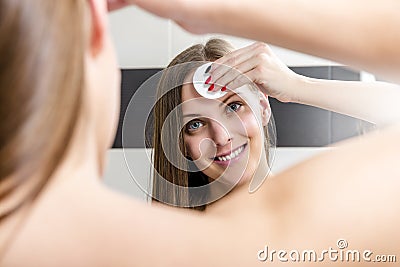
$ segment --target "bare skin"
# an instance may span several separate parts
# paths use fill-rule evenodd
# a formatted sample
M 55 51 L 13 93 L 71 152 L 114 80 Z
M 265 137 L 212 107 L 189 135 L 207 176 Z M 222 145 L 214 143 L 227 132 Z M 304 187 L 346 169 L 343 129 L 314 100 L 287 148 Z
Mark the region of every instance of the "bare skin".
M 267 244 L 274 249 L 314 249 L 318 251 L 334 246 L 338 238 L 346 238 L 351 249 L 369 249 L 378 254 L 398 254 L 400 213 L 398 192 L 400 172 L 398 166 L 400 146 L 400 123 L 395 123 L 381 131 L 343 143 L 339 148 L 308 160 L 266 181 L 261 189 L 255 194 L 232 194 L 219 202 L 214 216 L 206 216 L 181 210 L 146 206 L 126 197 L 115 193 L 104 187 L 99 180 L 105 160 L 104 156 L 111 138 L 104 138 L 115 130 L 115 124 L 109 120 L 107 125 L 113 130 L 99 137 L 104 121 L 100 114 L 104 114 L 104 110 L 95 109 L 100 106 L 97 98 L 87 97 L 95 100 L 87 103 L 88 112 L 82 118 L 68 154 L 37 201 L 28 209 L 22 210 L 0 226 L 0 244 L 7 240 L 23 214 L 27 214 L 20 229 L 8 244 L 6 252 L 1 259 L 1 266 L 78 266 L 169 266 L 186 265 L 190 262 L 190 266 L 258 266 L 257 252 Z M 110 52 L 109 44 L 103 39 L 108 33 L 103 27 L 104 12 L 92 10 L 95 16 L 92 42 L 87 52 L 88 87 L 86 93 L 90 96 L 113 98 L 106 90 L 98 90 L 106 78 L 111 62 L 108 57 Z M 335 265 L 357 265 L 357 263 L 336 262 Z M 100 1 L 94 0 L 95 7 L 101 7 Z M 327 262 L 318 262 L 314 265 L 326 265 Z M 360 64 L 368 61 L 358 58 Z M 108 111 L 112 112 L 113 107 L 107 106 Z M 358 264 L 365 266 L 365 261 Z
M 260 0 L 242 1 L 208 0 L 202 1 L 180 0 L 165 1 L 159 0 L 112 0 L 111 8 L 116 8 L 118 3 L 123 5 L 132 4 L 136 5 L 159 16 L 172 19 L 185 29 L 194 33 L 221 33 L 244 37 L 265 42 L 283 47 L 333 60 L 378 74 L 394 82 L 400 82 L 398 71 L 400 67 L 400 53 L 398 47 L 400 40 L 400 18 L 398 14 L 400 3 L 395 0 L 373 1 L 351 0 L 353 1 L 341 0 L 333 2 L 327 0 L 321 1 L 295 0 Z
M 339 238 L 345 238 L 349 243 L 349 248 L 362 250 L 368 249 L 381 254 L 398 254 L 398 242 L 400 238 L 397 228 L 400 221 L 399 216 L 398 200 L 399 172 L 395 162 L 387 159 L 396 158 L 400 147 L 397 137 L 400 133 L 400 125 L 343 144 L 340 148 L 307 161 L 278 175 L 272 179 L 267 179 L 263 186 L 254 194 L 248 194 L 246 185 L 237 189 L 237 193 L 229 195 L 211 207 L 206 216 L 192 214 L 188 216 L 183 210 L 149 207 L 112 192 L 100 184 L 95 175 L 57 177 L 31 210 L 30 214 L 23 227 L 15 238 L 2 264 L 6 266 L 22 266 L 34 262 L 41 266 L 89 266 L 108 265 L 129 266 L 133 264 L 152 266 L 182 265 L 190 261 L 193 266 L 208 264 L 219 266 L 254 266 L 260 264 L 256 257 L 258 251 L 267 245 L 272 249 L 313 249 L 320 251 L 333 247 Z M 192 260 L 199 253 L 214 256 Z M 385 156 L 378 154 L 370 151 L 385 151 Z M 331 168 L 333 161 L 336 168 Z M 347 266 L 351 263 L 340 263 Z

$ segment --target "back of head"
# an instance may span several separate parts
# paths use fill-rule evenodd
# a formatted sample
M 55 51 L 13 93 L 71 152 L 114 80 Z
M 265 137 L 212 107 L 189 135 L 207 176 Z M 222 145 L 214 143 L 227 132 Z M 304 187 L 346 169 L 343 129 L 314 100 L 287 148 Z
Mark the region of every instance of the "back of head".
M 181 93 L 183 85 L 188 74 L 197 66 L 206 61 L 214 61 L 233 51 L 234 47 L 226 41 L 221 39 L 211 39 L 204 45 L 200 44 L 194 45 L 185 50 L 175 57 L 164 71 L 160 81 L 157 93 L 157 101 L 154 108 L 154 136 L 152 142 L 154 149 L 154 167 L 155 173 L 153 177 L 153 199 L 162 202 L 182 207 L 196 207 L 196 209 L 203 210 L 206 206 L 197 206 L 196 203 L 204 202 L 198 198 L 207 196 L 194 196 L 190 194 L 189 188 L 204 185 L 208 183 L 208 178 L 201 171 L 190 173 L 184 170 L 188 168 L 188 162 L 178 155 L 186 155 L 186 150 L 183 143 L 182 128 L 182 113 L 180 107 L 182 100 Z M 199 62 L 198 65 L 192 64 L 188 67 L 188 62 Z M 162 131 L 163 127 L 168 136 L 164 138 Z M 181 188 L 171 187 L 170 184 L 182 186 Z M 176 167 L 171 161 L 177 163 L 181 168 Z M 167 147 L 164 140 L 168 140 L 168 145 Z M 168 146 L 171 151 L 165 151 Z
M 84 51 L 87 40 L 85 36 L 88 28 L 84 18 L 87 11 L 87 1 L 80 0 L 57 1 L 53 0 L 0 0 L 0 7 L 0 180 L 0 222 L 24 204 L 33 200 L 43 189 L 50 177 L 65 155 L 75 127 L 81 104 L 82 89 L 84 85 Z

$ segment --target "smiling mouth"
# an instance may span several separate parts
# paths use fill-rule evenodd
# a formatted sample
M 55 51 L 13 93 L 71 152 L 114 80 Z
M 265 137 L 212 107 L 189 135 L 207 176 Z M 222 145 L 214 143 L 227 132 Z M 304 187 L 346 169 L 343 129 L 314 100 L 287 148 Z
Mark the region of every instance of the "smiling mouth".
M 214 160 L 217 161 L 224 162 L 232 160 L 240 155 L 240 154 L 244 149 L 247 144 L 245 144 L 233 151 L 228 155 L 215 157 Z

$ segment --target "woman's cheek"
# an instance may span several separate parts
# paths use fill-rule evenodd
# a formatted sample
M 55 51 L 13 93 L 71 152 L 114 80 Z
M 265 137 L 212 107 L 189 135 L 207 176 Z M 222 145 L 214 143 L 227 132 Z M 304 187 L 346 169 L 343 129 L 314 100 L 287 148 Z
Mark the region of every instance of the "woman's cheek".
M 196 160 L 200 158 L 201 153 L 199 150 L 199 144 L 198 139 L 200 139 L 195 137 L 195 136 L 189 136 L 185 137 L 185 144 L 188 154 L 188 156 L 192 158 L 194 160 Z
M 237 128 L 239 129 L 243 129 L 243 133 L 242 134 L 249 137 L 252 137 L 258 134 L 260 134 L 260 127 L 261 127 L 258 123 L 256 118 L 252 112 L 248 112 L 240 116 L 240 127 Z

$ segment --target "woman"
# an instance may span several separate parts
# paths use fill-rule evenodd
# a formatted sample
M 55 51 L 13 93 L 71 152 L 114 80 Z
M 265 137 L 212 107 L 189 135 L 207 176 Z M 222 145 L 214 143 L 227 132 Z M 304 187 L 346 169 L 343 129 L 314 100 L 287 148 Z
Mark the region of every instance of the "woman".
M 154 110 L 154 138 L 153 136 L 155 174 L 153 178 L 153 199 L 161 202 L 184 207 L 193 207 L 197 209 L 204 210 L 207 204 L 220 198 L 232 189 L 253 178 L 254 173 L 258 172 L 258 177 L 263 178 L 269 174 L 269 141 L 268 124 L 271 112 L 267 97 L 252 85 L 242 87 L 240 94 L 231 92 L 216 100 L 199 98 L 192 83 L 186 81 L 193 76 L 193 71 L 205 61 L 214 61 L 235 50 L 228 42 L 220 39 L 212 39 L 204 45 L 195 45 L 180 53 L 168 66 L 164 72 L 158 87 L 157 100 Z M 189 170 L 190 165 L 196 169 Z M 177 188 L 170 185 L 182 186 Z M 211 142 L 202 142 L 207 139 Z M 181 151 L 184 155 L 181 159 Z
M 370 249 L 389 251 L 398 244 L 399 239 L 394 231 L 399 223 L 395 206 L 381 206 L 398 200 L 397 180 L 387 178 L 386 182 L 371 180 L 372 173 L 361 169 L 359 165 L 347 165 L 357 152 L 362 156 L 375 156 L 375 167 L 389 167 L 380 155 L 367 155 L 375 138 L 382 137 L 377 134 L 348 145 L 339 153 L 326 154 L 267 181 L 269 187 L 261 187 L 257 194 L 246 194 L 232 206 L 232 201 L 224 208 L 225 198 L 219 202 L 220 213 L 206 217 L 189 211 L 145 206 L 109 190 L 99 181 L 104 165 L 106 152 L 115 131 L 118 102 L 118 76 L 114 53 L 107 26 L 106 2 L 101 0 L 40 1 L 18 0 L 1 0 L 0 5 L 0 59 L 0 91 L 1 137 L 0 156 L 1 160 L 0 201 L 0 265 L 5 266 L 173 266 L 180 265 L 249 266 L 258 265 L 257 252 L 267 243 L 279 248 L 312 246 L 316 249 L 325 247 L 340 234 L 348 235 L 354 246 L 362 244 Z M 396 143 L 385 144 L 379 146 L 391 155 L 397 153 Z M 364 219 L 363 229 L 353 227 L 356 219 Z M 356 192 L 343 185 L 351 182 L 351 187 L 360 186 Z M 370 194 L 375 186 L 377 199 L 371 200 Z M 351 211 L 353 207 L 365 209 L 353 215 Z M 386 177 L 388 168 L 382 168 L 380 175 Z M 364 220 L 372 211 L 375 217 L 370 220 Z M 328 167 L 335 162 L 336 174 Z M 363 164 L 373 163 L 367 157 Z M 340 215 L 347 215 L 347 220 L 341 219 Z M 383 136 L 388 140 L 396 140 L 389 136 Z M 306 198 L 304 185 L 308 185 Z M 317 215 L 325 220 L 316 220 Z M 337 202 L 338 193 L 342 198 Z
M 105 0 L 36 1 L 24 0 L 1 0 L 0 5 L 0 115 L 2 119 L 0 134 L 0 266 L 130 266 L 135 265 L 166 266 L 189 261 L 193 255 L 187 245 L 187 237 L 200 242 L 208 230 L 207 223 L 194 215 L 157 208 L 151 208 L 109 190 L 99 181 L 104 169 L 106 153 L 114 138 L 118 116 L 120 79 L 107 23 L 107 8 Z M 176 249 L 168 251 L 164 249 L 173 237 Z M 203 226 L 201 231 L 192 231 L 188 225 Z M 209 263 L 220 264 L 220 260 L 209 259 Z M 155 244 L 153 235 L 160 236 Z M 158 224 L 159 218 L 164 218 L 162 225 Z M 176 237 L 178 230 L 184 236 Z M 221 243 L 225 238 L 225 234 L 221 234 Z M 219 225 L 216 221 L 210 225 Z M 156 250 L 158 257 L 154 257 Z
M 262 186 L 254 194 L 249 194 L 248 187 L 251 177 L 257 176 L 257 169 L 248 166 L 268 166 L 256 149 L 255 157 L 248 157 L 245 167 L 238 174 L 242 179 L 231 193 L 215 203 L 202 202 L 207 205 L 205 216 L 224 218 L 239 224 L 237 232 L 249 235 L 241 243 L 249 244 L 261 237 L 267 239 L 265 248 L 258 251 L 258 259 L 262 261 L 285 262 L 308 262 L 297 255 L 299 249 L 303 255 L 311 250 L 315 252 L 308 261 L 349 265 L 366 264 L 380 261 L 381 256 L 398 255 L 397 243 L 400 239 L 396 231 L 399 220 L 398 206 L 394 204 L 398 196 L 395 189 L 400 182 L 395 160 L 386 160 L 396 155 L 399 144 L 395 138 L 399 133 L 398 121 L 400 114 L 398 106 L 400 91 L 398 86 L 382 82 L 366 83 L 311 79 L 294 73 L 278 60 L 266 44 L 256 43 L 228 54 L 216 60 L 208 72 L 211 77 L 207 81 L 216 90 L 229 89 L 227 94 L 217 100 L 205 99 L 196 92 L 192 83 L 193 72 L 210 53 L 208 48 L 210 44 L 193 46 L 176 57 L 164 73 L 160 82 L 159 101 L 156 105 L 154 116 L 160 120 L 155 125 L 155 168 L 159 175 L 163 173 L 163 168 L 169 171 L 169 175 L 155 179 L 176 178 L 167 181 L 183 187 L 200 182 L 224 178 L 228 180 L 235 172 L 223 171 L 228 177 L 223 177 L 216 161 L 226 161 L 218 157 L 219 148 L 229 146 L 228 152 L 232 152 L 246 140 L 262 136 L 260 131 L 250 134 L 249 121 L 255 121 L 243 116 L 243 102 L 252 107 L 252 116 L 262 118 L 262 101 L 256 102 L 250 88 L 242 89 L 243 85 L 255 83 L 263 93 L 285 102 L 294 102 L 316 106 L 339 112 L 369 121 L 385 129 L 338 144 L 337 149 L 327 152 L 265 180 Z M 164 188 L 155 180 L 154 197 L 162 202 L 183 207 L 191 206 L 191 190 L 173 191 L 176 187 Z M 191 160 L 203 175 L 189 173 L 190 169 L 176 167 L 173 156 L 171 165 L 166 164 L 169 154 L 178 153 L 182 150 L 183 160 Z M 221 114 L 236 112 L 248 131 L 240 137 L 236 127 L 231 127 Z M 341 260 L 326 255 L 330 250 L 339 251 Z M 274 254 L 281 247 L 283 258 L 273 260 Z M 218 44 L 229 48 L 225 42 L 211 40 L 211 44 Z M 378 150 L 391 155 L 373 154 L 368 152 Z M 370 256 L 361 254 L 379 250 L 386 255 L 373 252 Z M 184 64 L 184 62 L 200 60 L 199 64 Z M 375 103 L 377 94 L 382 98 L 382 103 Z M 356 252 L 353 258 L 349 258 L 350 249 Z M 164 150 L 164 144 L 175 144 L 175 149 L 170 145 Z M 172 111 L 172 119 L 168 120 L 168 111 Z M 242 95 L 246 89 L 250 95 Z M 162 136 L 163 128 L 168 135 Z M 216 150 L 208 152 L 213 145 Z M 209 141 L 209 146 L 201 145 Z M 228 100 L 235 97 L 232 103 Z
M 153 178 L 153 199 L 167 204 L 184 207 L 194 207 L 201 210 L 231 191 L 246 190 L 254 191 L 267 177 L 270 169 L 267 125 L 270 117 L 271 111 L 265 95 L 269 95 L 283 102 L 293 102 L 316 106 L 366 120 L 380 126 L 389 124 L 400 118 L 400 109 L 398 103 L 400 96 L 399 87 L 392 84 L 379 82 L 367 83 L 323 80 L 313 79 L 296 74 L 289 69 L 277 58 L 266 44 L 257 43 L 235 51 L 229 43 L 220 39 L 212 39 L 204 45 L 193 45 L 175 57 L 164 72 L 158 88 L 158 100 L 154 109 L 154 165 L 156 174 Z M 198 66 L 199 61 L 216 61 L 208 72 L 207 81 L 213 91 L 229 89 L 227 94 L 217 99 L 206 99 L 197 92 L 192 82 L 193 72 Z M 375 96 L 378 90 L 382 93 L 381 101 L 377 103 Z M 181 156 L 180 150 L 184 154 L 179 164 L 175 164 Z M 191 163 L 197 170 L 187 169 Z M 220 186 L 229 183 L 233 186 Z M 262 126 L 265 131 L 259 131 Z

